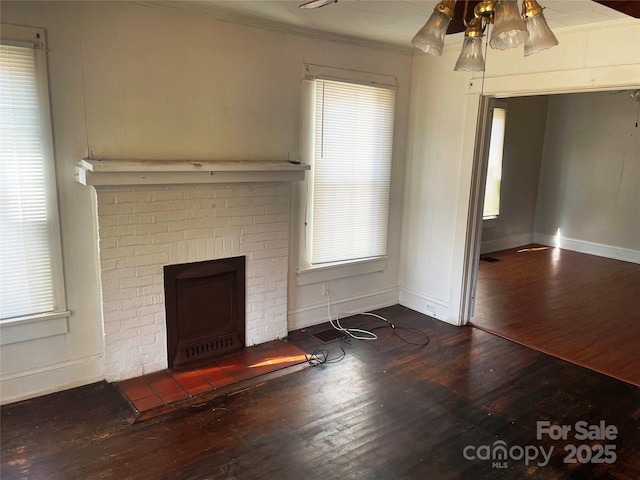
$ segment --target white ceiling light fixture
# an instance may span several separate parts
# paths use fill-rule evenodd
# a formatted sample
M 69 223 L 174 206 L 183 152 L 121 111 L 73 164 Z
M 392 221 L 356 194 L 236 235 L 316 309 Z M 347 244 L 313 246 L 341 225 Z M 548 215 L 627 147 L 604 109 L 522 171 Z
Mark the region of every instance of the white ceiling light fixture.
M 483 57 L 482 48 L 482 36 L 483 38 L 482 20 L 478 17 L 474 17 L 469 23 L 465 32 L 465 36 L 461 52 L 454 69 L 456 71 L 484 71 L 485 62 Z
M 443 0 L 436 5 L 432 14 L 426 23 L 413 38 L 411 43 L 416 47 L 431 55 L 441 56 L 444 45 L 444 38 L 450 22 L 453 18 L 455 4 L 455 0 Z
M 528 36 L 524 48 L 524 55 L 527 56 L 537 53 L 542 50 L 558 45 L 558 41 L 548 25 L 543 13 L 543 8 L 534 0 L 523 2 L 526 7 L 523 13 L 525 20 L 525 24 L 528 32 Z
M 494 24 L 488 44 L 493 48 L 502 50 L 517 47 L 524 44 L 524 55 L 528 56 L 558 44 L 556 37 L 548 26 L 541 7 L 536 0 L 523 0 L 521 15 L 519 11 L 516 0 L 481 0 L 473 10 L 473 18 L 467 21 L 467 12 L 468 0 L 465 0 L 465 8 L 463 21 L 466 28 L 464 41 L 461 53 L 455 68 L 456 71 L 484 71 L 484 60 L 482 54 L 482 38 L 488 25 Z M 412 40 L 413 45 L 429 54 L 441 56 L 444 45 L 444 38 L 455 8 L 455 0 L 443 0 L 438 3 L 429 19 Z

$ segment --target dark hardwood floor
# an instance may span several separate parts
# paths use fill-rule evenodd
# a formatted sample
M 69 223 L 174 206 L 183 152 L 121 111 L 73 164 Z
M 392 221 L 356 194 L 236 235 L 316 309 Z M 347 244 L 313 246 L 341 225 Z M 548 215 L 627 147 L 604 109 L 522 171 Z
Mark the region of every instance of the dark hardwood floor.
M 474 328 L 450 326 L 399 306 L 378 310 L 398 326 L 418 327 L 430 336 L 430 343 L 422 349 L 402 342 L 390 329 L 376 330 L 378 341 L 345 344 L 346 356 L 340 363 L 301 369 L 241 390 L 187 409 L 180 415 L 131 424 L 134 415 L 116 387 L 103 382 L 6 406 L 1 408 L 2 436 L 1 479 L 323 479 L 459 479 L 503 478 L 512 479 L 637 479 L 640 472 L 640 388 L 544 354 Z M 582 460 L 609 444 L 617 457 L 613 463 L 565 463 L 567 444 L 582 445 Z M 618 428 L 615 440 L 576 440 L 575 424 L 582 421 L 593 426 L 601 422 Z M 305 350 L 328 348 L 333 359 L 339 353 L 339 342 L 323 345 L 307 332 L 293 332 L 288 340 Z M 537 439 L 537 422 L 572 426 L 567 440 Z M 511 455 L 498 465 L 484 459 L 483 452 L 503 440 Z M 547 465 L 540 457 L 527 463 L 518 453 L 525 450 L 553 449 Z M 396 333 L 417 344 L 424 339 L 419 333 L 396 328 Z M 369 318 L 354 317 L 347 322 L 362 322 Z
M 475 312 L 472 324 L 493 333 L 558 357 L 640 386 L 640 265 L 556 248 L 539 249 L 532 245 L 528 251 L 517 252 L 525 247 L 492 253 L 487 255 L 498 260 L 493 262 L 480 261 L 477 287 Z

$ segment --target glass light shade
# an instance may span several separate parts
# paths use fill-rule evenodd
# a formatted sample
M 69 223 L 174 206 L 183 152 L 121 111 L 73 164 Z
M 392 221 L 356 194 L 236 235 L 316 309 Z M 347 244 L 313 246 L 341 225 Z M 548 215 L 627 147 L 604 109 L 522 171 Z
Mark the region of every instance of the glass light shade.
M 496 4 L 494 10 L 494 23 L 489 44 L 492 48 L 502 50 L 516 47 L 525 42 L 528 36 L 527 28 L 523 19 L 521 18 L 516 0 L 499 0 Z
M 528 32 L 528 36 L 524 46 L 524 55 L 527 56 L 537 53 L 542 50 L 552 47 L 558 44 L 558 40 L 557 39 L 549 27 L 543 14 L 541 13 L 532 17 L 528 17 L 525 21 Z
M 484 60 L 482 52 L 482 37 L 465 37 L 460 55 L 454 69 L 456 71 L 484 71 Z
M 424 26 L 418 32 L 412 40 L 412 44 L 416 47 L 431 55 L 441 56 L 444 45 L 444 38 L 451 19 L 452 18 L 440 11 L 434 11 Z

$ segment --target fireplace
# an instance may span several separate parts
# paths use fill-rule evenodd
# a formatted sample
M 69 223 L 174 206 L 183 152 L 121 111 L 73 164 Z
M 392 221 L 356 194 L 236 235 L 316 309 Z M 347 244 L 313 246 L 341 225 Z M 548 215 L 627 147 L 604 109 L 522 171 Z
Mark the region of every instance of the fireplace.
M 178 272 L 184 277 L 178 282 L 202 284 L 187 296 L 203 297 L 212 279 L 198 280 L 188 277 L 198 271 L 200 262 L 245 256 L 246 261 L 242 293 L 240 286 L 229 287 L 217 296 L 244 298 L 244 305 L 226 306 L 227 311 L 244 309 L 244 322 L 238 320 L 245 336 L 204 341 L 202 325 L 186 327 L 190 357 L 202 351 L 220 350 L 222 343 L 249 346 L 287 337 L 287 286 L 289 243 L 289 216 L 291 182 L 302 180 L 308 165 L 266 161 L 107 160 L 85 159 L 76 167 L 76 178 L 81 184 L 94 186 L 96 193 L 102 310 L 104 334 L 104 370 L 106 381 L 118 381 L 157 371 L 180 363 L 187 352 L 177 353 L 181 341 L 168 340 L 167 309 L 165 303 L 164 267 L 191 263 L 197 269 Z M 168 359 L 168 343 L 175 355 Z M 182 316 L 191 316 L 187 308 Z
M 114 187 L 98 187 L 97 194 L 105 351 L 105 376 L 108 381 L 117 381 L 164 369 L 169 367 L 164 267 L 245 256 L 244 347 L 287 337 L 287 285 L 289 230 L 289 187 L 286 183 L 230 185 L 190 185 Z
M 169 367 L 186 367 L 242 350 L 245 344 L 245 256 L 213 260 L 164 266 L 164 275 L 167 341 L 167 358 Z

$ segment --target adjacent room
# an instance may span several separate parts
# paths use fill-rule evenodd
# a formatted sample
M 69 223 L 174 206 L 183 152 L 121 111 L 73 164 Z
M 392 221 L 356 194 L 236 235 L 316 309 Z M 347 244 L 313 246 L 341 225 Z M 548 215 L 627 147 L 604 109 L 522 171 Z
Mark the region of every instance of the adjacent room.
M 489 155 L 503 155 L 497 172 L 489 159 L 483 216 L 482 240 L 473 324 L 479 327 L 540 350 L 639 385 L 635 348 L 627 338 L 637 333 L 639 317 L 633 299 L 640 297 L 640 271 L 637 246 L 640 235 L 640 199 L 637 188 L 640 142 L 637 127 L 640 98 L 639 89 L 604 92 L 509 98 L 495 101 L 500 113 L 494 124 L 504 134 L 496 137 L 497 144 L 502 140 L 503 151 L 491 149 Z
M 581 0 L 390 1 L 322 0 L 208 1 L 1 1 L 1 78 L 0 378 L 2 478 L 492 478 L 635 478 L 640 466 L 638 434 L 639 370 L 640 149 L 638 123 L 640 80 L 640 13 L 637 3 Z M 489 166 L 491 123 L 503 118 L 502 160 Z

